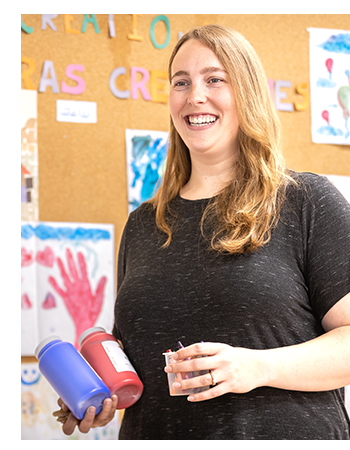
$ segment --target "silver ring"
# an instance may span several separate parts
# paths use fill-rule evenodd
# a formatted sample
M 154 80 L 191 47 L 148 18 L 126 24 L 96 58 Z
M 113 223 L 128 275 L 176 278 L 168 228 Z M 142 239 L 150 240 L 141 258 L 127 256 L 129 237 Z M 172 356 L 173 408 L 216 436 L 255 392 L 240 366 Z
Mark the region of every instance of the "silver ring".
M 212 382 L 211 386 L 213 387 L 216 386 L 217 382 L 215 380 L 213 372 L 210 370 L 209 371 L 209 372 L 211 376 Z

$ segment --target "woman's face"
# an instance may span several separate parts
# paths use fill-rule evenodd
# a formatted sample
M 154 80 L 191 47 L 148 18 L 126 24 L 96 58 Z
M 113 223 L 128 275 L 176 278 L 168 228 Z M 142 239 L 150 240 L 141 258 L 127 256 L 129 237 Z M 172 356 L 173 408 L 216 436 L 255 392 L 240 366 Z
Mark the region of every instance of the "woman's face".
M 206 155 L 232 158 L 234 152 L 239 126 L 233 93 L 228 74 L 214 53 L 200 41 L 195 39 L 190 39 L 181 46 L 174 59 L 171 68 L 171 85 L 169 97 L 170 112 L 175 128 L 191 152 L 191 156 L 198 155 Z

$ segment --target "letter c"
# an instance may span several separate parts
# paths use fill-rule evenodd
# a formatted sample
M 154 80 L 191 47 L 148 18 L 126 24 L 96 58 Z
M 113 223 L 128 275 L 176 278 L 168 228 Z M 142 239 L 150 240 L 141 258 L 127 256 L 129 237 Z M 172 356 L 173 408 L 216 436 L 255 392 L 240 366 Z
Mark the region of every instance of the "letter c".
M 111 74 L 109 80 L 109 87 L 111 91 L 114 96 L 121 99 L 125 99 L 130 97 L 130 91 L 128 90 L 120 91 L 120 90 L 116 88 L 115 82 L 116 78 L 120 75 L 125 75 L 126 73 L 126 68 L 124 67 L 119 67 L 115 69 L 114 69 Z

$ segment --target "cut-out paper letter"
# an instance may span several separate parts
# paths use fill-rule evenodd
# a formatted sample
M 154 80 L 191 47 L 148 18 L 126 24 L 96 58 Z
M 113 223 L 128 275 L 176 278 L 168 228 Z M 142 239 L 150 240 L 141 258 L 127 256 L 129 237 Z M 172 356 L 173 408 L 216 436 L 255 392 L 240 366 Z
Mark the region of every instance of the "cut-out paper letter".
M 26 25 L 21 18 L 21 29 L 28 34 L 30 34 L 34 32 L 34 28 Z
M 275 80 L 271 79 L 266 80 L 268 81 L 268 85 L 270 93 L 272 99 L 274 99 L 274 81 Z
M 96 33 L 100 34 L 100 31 L 96 18 L 94 14 L 84 14 L 82 28 L 81 30 L 84 34 L 86 31 L 87 25 L 88 23 L 92 23 L 94 27 Z
M 22 71 L 21 72 L 21 81 L 23 81 L 25 89 L 28 89 L 35 90 L 34 84 L 33 83 L 30 77 L 34 72 L 35 70 L 35 61 L 31 58 L 23 56 L 21 58 L 21 63 L 25 63 L 28 67 Z
M 114 69 L 111 74 L 109 80 L 109 86 L 112 93 L 116 97 L 121 99 L 125 99 L 130 97 L 130 91 L 128 90 L 120 91 L 116 86 L 116 80 L 119 75 L 125 75 L 126 73 L 126 68 L 124 67 L 119 67 L 115 69 Z
M 52 61 L 46 60 L 44 63 L 39 85 L 39 92 L 45 92 L 47 87 L 51 86 L 53 94 L 54 93 L 59 93 L 59 88 L 57 78 L 55 73 L 54 64 Z M 49 73 L 51 76 L 51 78 L 48 77 Z
M 168 99 L 168 91 L 166 91 L 168 87 L 168 71 L 151 70 L 151 90 L 152 102 L 167 103 Z M 159 82 L 160 79 L 165 82 Z
M 132 18 L 132 33 L 128 34 L 128 39 L 138 41 L 142 41 L 143 39 L 143 37 L 138 35 L 137 32 L 137 16 L 141 15 L 139 14 L 131 14 Z
M 42 30 L 46 30 L 46 25 L 48 25 L 52 30 L 57 31 L 57 29 L 54 23 L 53 22 L 53 18 L 54 20 L 57 16 L 57 14 L 42 14 L 41 21 L 41 28 Z
M 73 34 L 79 34 L 79 31 L 71 28 L 70 23 L 71 22 L 74 20 L 74 16 L 73 16 L 69 14 L 64 14 L 64 18 L 65 32 Z
M 115 27 L 114 18 L 114 14 L 108 14 L 108 21 L 109 33 L 110 37 L 114 37 L 116 36 Z
M 138 99 L 138 91 L 139 89 L 141 93 L 144 100 L 150 100 L 152 99 L 146 87 L 147 86 L 145 86 L 149 79 L 149 72 L 145 69 L 141 67 L 137 67 L 133 66 L 131 68 L 131 96 L 133 100 Z M 142 74 L 142 78 L 141 80 L 137 82 L 136 80 L 137 76 L 137 72 Z
M 155 48 L 160 49 L 167 47 L 170 41 L 170 23 L 168 18 L 164 15 L 159 15 L 153 19 L 150 28 L 150 36 L 152 43 L 153 44 Z M 166 28 L 166 38 L 163 44 L 158 44 L 155 38 L 155 34 L 154 30 L 156 25 L 159 21 L 161 21 L 165 24 Z
M 66 67 L 65 73 L 67 77 L 68 78 L 76 82 L 78 84 L 75 86 L 71 86 L 67 85 L 64 80 L 61 83 L 61 91 L 62 93 L 66 93 L 74 95 L 78 95 L 83 93 L 84 92 L 86 88 L 86 84 L 84 80 L 79 76 L 73 73 L 74 71 L 83 72 L 85 70 L 83 65 L 75 64 L 71 64 Z
M 275 97 L 275 105 L 277 109 L 277 110 L 281 111 L 292 112 L 294 108 L 292 103 L 290 103 L 282 102 L 281 100 L 286 98 L 287 96 L 286 92 L 281 91 L 282 88 L 290 88 L 292 85 L 291 81 L 281 80 L 276 80 L 275 83 L 275 91 L 274 89 Z
M 306 83 L 302 83 L 297 85 L 296 89 L 297 93 L 303 96 L 304 98 L 303 102 L 294 102 L 294 106 L 297 111 L 301 111 L 306 109 L 309 107 L 310 103 L 310 97 L 307 89 L 307 85 Z

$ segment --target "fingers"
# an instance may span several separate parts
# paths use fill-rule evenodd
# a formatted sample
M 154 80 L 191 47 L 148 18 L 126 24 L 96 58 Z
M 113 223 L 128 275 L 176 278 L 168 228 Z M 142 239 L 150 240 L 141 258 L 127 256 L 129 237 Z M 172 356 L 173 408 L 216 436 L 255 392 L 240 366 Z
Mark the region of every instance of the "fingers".
M 205 387 L 208 388 L 212 386 L 212 380 L 211 376 L 209 372 L 205 373 L 203 373 L 198 376 L 188 377 L 181 377 L 183 378 L 178 377 L 178 374 L 176 374 L 175 383 L 174 381 L 173 387 L 177 390 L 185 390 L 190 389 L 201 388 Z M 197 372 L 196 375 L 198 375 Z
M 214 368 L 213 366 L 213 362 L 212 358 L 204 357 L 195 357 L 190 359 L 184 360 L 180 360 L 179 362 L 171 361 L 173 362 L 164 368 L 165 372 L 170 373 L 179 373 L 192 372 L 203 371 L 203 370 L 207 371 Z
M 67 405 L 65 404 L 61 398 L 58 398 L 57 402 L 58 404 L 64 412 L 69 412 L 69 409 Z
M 53 412 L 53 416 L 57 418 L 57 421 L 61 423 L 65 423 L 67 420 L 70 413 L 69 409 L 68 408 L 65 404 L 61 398 L 59 398 L 57 402 L 61 409 Z
M 62 431 L 67 435 L 71 435 L 78 426 L 79 431 L 85 434 L 89 432 L 91 428 L 103 426 L 110 422 L 114 417 L 118 402 L 118 399 L 116 395 L 112 395 L 112 397 L 104 400 L 102 412 L 95 416 L 96 408 L 92 406 L 88 408 L 83 419 L 79 420 L 72 414 L 64 403 L 60 397 L 57 402 L 61 409 L 53 413 L 53 416 L 57 418 L 57 421 L 62 422 Z
M 92 427 L 94 422 L 95 416 L 96 408 L 92 406 L 90 406 L 87 410 L 85 414 L 83 419 L 80 422 L 78 426 L 80 432 L 84 433 L 88 433 Z
M 66 250 L 67 263 L 69 268 L 69 270 L 74 280 L 78 280 L 79 279 L 75 263 L 73 258 L 72 253 L 68 247 Z
M 62 427 L 62 431 L 67 435 L 72 435 L 76 427 L 83 433 L 88 433 L 92 426 L 94 421 L 96 408 L 92 406 L 87 409 L 87 410 L 83 419 L 80 421 L 70 412 L 63 412 L 62 409 L 53 413 L 54 416 L 57 417 L 57 421 L 63 423 Z
M 222 370 L 218 370 L 219 364 L 218 355 L 223 346 L 219 343 L 201 342 L 189 346 L 179 350 L 173 354 L 173 360 L 164 370 L 168 373 L 181 373 L 188 376 L 177 377 L 174 388 L 183 390 L 192 389 L 195 393 L 197 388 L 208 388 L 201 392 L 189 395 L 188 400 L 192 402 L 207 400 L 228 392 L 227 386 L 224 384 L 225 376 L 223 377 Z M 210 372 L 211 371 L 214 377 L 214 383 Z
M 103 426 L 110 422 L 114 417 L 118 402 L 118 399 L 116 395 L 112 395 L 112 397 L 104 400 L 103 407 L 102 411 L 96 416 L 93 425 L 93 427 L 98 427 Z
M 98 299 L 103 299 L 103 293 L 105 285 L 107 281 L 107 277 L 103 276 L 100 280 L 97 287 L 95 296 L 97 300 Z
M 84 279 L 88 279 L 88 276 L 86 263 L 84 255 L 80 252 L 77 253 L 78 262 L 80 270 L 81 276 Z
M 78 425 L 79 421 L 72 413 L 69 413 L 69 414 L 66 421 L 63 424 L 62 429 L 63 433 L 67 435 L 71 435 L 74 431 L 76 426 Z
M 62 424 L 66 422 L 70 413 L 71 412 L 64 412 L 61 408 L 60 410 L 53 412 L 53 416 L 56 417 L 58 422 L 62 423 Z
M 64 297 L 66 294 L 66 292 L 58 286 L 58 285 L 54 277 L 50 276 L 49 275 L 48 281 L 49 279 L 49 282 L 58 294 L 62 296 L 60 297 Z
M 196 394 L 192 394 L 186 399 L 190 402 L 196 402 L 208 400 L 224 394 L 228 392 L 227 391 L 223 385 L 224 384 L 222 384 Z
M 182 380 L 177 379 L 173 386 L 177 390 L 184 390 L 182 391 L 192 390 L 193 394 L 190 394 L 187 398 L 188 401 L 193 402 L 203 401 L 211 399 L 229 392 L 227 383 L 225 381 L 221 381 L 220 374 L 216 380 L 217 375 L 215 375 L 215 385 L 213 385 L 213 380 L 211 376 L 210 372 L 203 375 L 191 378 L 182 379 Z M 206 389 L 203 390 L 204 386 Z
M 219 351 L 223 344 L 208 342 L 202 342 L 200 343 L 196 343 L 183 348 L 176 351 L 173 355 L 174 360 L 183 360 L 200 356 L 211 356 L 215 355 Z
M 103 293 L 105 285 L 107 281 L 107 277 L 103 276 L 105 277 L 102 277 L 98 284 L 94 298 L 94 302 L 90 311 L 94 314 L 98 315 L 101 309 L 103 302 L 104 298 Z

